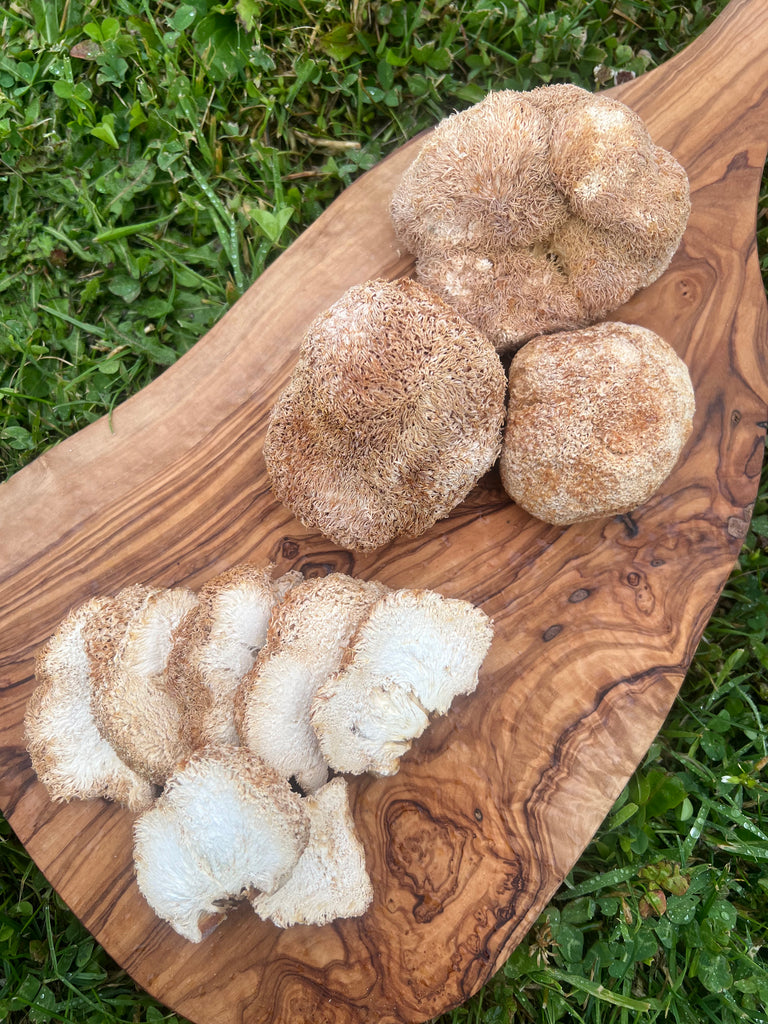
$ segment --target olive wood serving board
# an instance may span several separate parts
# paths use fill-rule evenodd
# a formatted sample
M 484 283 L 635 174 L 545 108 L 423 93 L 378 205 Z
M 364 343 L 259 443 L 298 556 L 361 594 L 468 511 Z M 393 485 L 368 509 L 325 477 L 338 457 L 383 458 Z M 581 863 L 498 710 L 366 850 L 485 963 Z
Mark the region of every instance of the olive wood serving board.
M 199 1024 L 335 1024 L 420 1022 L 466 1000 L 499 967 L 538 916 L 593 835 L 662 724 L 740 548 L 758 485 L 767 419 L 766 307 L 754 242 L 756 205 L 768 138 L 768 4 L 763 0 L 734 0 L 701 38 L 667 64 L 614 91 L 644 117 L 656 142 L 670 149 L 689 171 L 694 209 L 679 251 L 665 275 L 614 316 L 656 329 L 689 363 L 698 399 L 694 430 L 681 461 L 658 495 L 632 515 L 559 529 L 535 521 L 506 499 L 495 473 L 489 474 L 454 513 L 417 540 L 402 539 L 369 556 L 354 556 L 302 527 L 271 496 L 261 451 L 270 407 L 289 377 L 305 325 L 350 286 L 375 276 L 393 278 L 412 269 L 397 249 L 387 216 L 388 196 L 420 144 L 413 140 L 356 182 L 281 256 L 189 354 L 121 408 L 36 460 L 0 487 L 0 697 L 2 701 L 0 801 L 16 832 L 56 889 L 113 957 L 150 993 Z M 427 587 L 480 604 L 495 620 L 495 637 L 476 691 L 427 729 L 393 778 L 352 780 L 351 801 L 375 888 L 374 904 L 362 918 L 280 931 L 242 906 L 199 946 L 183 940 L 152 914 L 132 879 L 130 814 L 103 801 L 54 805 L 33 774 L 23 743 L 22 718 L 33 681 L 33 654 L 72 605 L 134 582 L 198 587 L 216 573 L 244 559 L 315 575 L 337 570 L 403 587 Z

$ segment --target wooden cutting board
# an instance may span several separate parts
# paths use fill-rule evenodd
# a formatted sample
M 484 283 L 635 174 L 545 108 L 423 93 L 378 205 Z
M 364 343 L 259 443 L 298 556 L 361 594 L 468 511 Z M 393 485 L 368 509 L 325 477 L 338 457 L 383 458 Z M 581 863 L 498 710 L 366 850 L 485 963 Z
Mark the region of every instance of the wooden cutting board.
M 493 472 L 452 515 L 418 540 L 401 540 L 370 556 L 358 557 L 303 529 L 271 496 L 261 452 L 268 411 L 291 371 L 305 325 L 351 285 L 376 276 L 393 277 L 410 271 L 409 261 L 398 254 L 387 216 L 387 197 L 420 143 L 406 145 L 347 190 L 177 365 L 105 419 L 52 450 L 0 487 L 0 662 L 2 714 L 0 801 L 14 829 L 57 890 L 114 958 L 150 993 L 200 1024 L 335 1024 L 420 1022 L 470 997 L 521 940 L 594 833 L 664 720 L 746 533 L 759 478 L 767 416 L 766 304 L 755 249 L 756 204 L 768 137 L 768 4 L 763 0 L 736 0 L 690 49 L 615 93 L 641 113 L 655 138 L 684 164 L 692 181 L 693 213 L 680 249 L 667 273 L 615 316 L 653 328 L 672 342 L 690 366 L 698 398 L 694 433 L 676 470 L 655 499 L 632 515 L 563 529 L 535 522 L 506 499 Z M 353 809 L 375 887 L 375 902 L 365 917 L 319 928 L 276 929 L 242 908 L 199 946 L 184 941 L 153 916 L 132 881 L 130 815 L 101 801 L 54 806 L 34 776 L 21 737 L 24 705 L 33 687 L 33 655 L 71 605 L 134 582 L 195 587 L 235 562 L 248 559 L 314 575 L 339 570 L 400 587 L 428 587 L 478 603 L 496 620 L 496 636 L 475 694 L 424 733 L 395 778 L 352 782 Z

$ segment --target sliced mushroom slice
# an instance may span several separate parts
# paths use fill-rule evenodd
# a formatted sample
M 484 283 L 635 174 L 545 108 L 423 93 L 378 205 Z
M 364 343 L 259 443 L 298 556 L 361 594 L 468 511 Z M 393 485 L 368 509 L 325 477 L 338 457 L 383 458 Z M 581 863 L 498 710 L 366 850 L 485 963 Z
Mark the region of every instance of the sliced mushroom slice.
M 373 771 L 383 775 L 396 772 L 400 757 L 425 729 L 431 713 L 444 714 L 456 696 L 473 692 L 478 682 L 478 671 L 492 640 L 492 623 L 486 614 L 468 602 L 444 597 L 433 591 L 419 590 L 391 591 L 374 604 L 352 640 L 340 672 L 319 687 L 312 706 L 311 719 L 322 752 L 333 769 L 344 772 Z
M 271 920 L 281 928 L 296 925 L 322 925 L 336 919 L 362 916 L 373 898 L 373 888 L 366 870 L 364 849 L 357 835 L 349 806 L 346 781 L 340 777 L 332 780 L 304 800 L 310 821 L 310 840 L 287 881 L 271 895 L 259 894 L 251 902 L 259 917 Z
M 167 684 L 182 708 L 185 736 L 190 747 L 197 748 L 212 742 L 231 744 L 239 742 L 234 722 L 233 700 L 235 691 L 243 676 L 251 669 L 256 655 L 265 642 L 269 619 L 273 609 L 291 589 L 304 579 L 300 573 L 292 571 L 276 579 L 272 578 L 272 565 L 265 568 L 243 563 L 219 575 L 201 589 L 197 607 L 185 617 L 177 632 L 167 670 Z
M 110 620 L 114 602 L 112 598 L 97 596 L 69 613 L 40 652 L 36 660 L 37 687 L 28 701 L 25 717 L 25 739 L 34 770 L 54 801 L 103 797 L 124 805 L 132 811 L 141 811 L 150 804 L 156 794 L 153 786 L 130 768 L 98 730 L 91 708 L 91 660 L 88 654 L 85 636 L 97 623 Z
M 112 633 L 114 653 L 111 658 L 95 659 L 92 700 L 93 713 L 99 729 L 123 759 L 137 772 L 157 785 L 162 785 L 177 763 L 189 754 L 190 750 L 182 735 L 182 719 L 178 704 L 166 688 L 165 673 L 175 631 L 181 620 L 197 604 L 197 597 L 184 587 L 166 590 L 148 591 L 121 633 Z
M 134 856 L 138 886 L 154 911 L 190 941 L 200 941 L 232 903 L 256 890 L 272 892 L 288 879 L 309 839 L 309 816 L 300 796 L 291 790 L 289 784 L 242 747 L 212 746 L 199 751 L 174 773 L 156 804 L 137 819 L 134 829 Z
M 381 584 L 355 579 L 340 572 L 325 577 L 309 580 L 294 588 L 272 614 L 266 641 L 253 668 L 243 680 L 236 697 L 236 723 L 241 742 L 286 778 L 293 777 L 304 791 L 314 791 L 328 780 L 328 767 L 310 721 L 311 702 L 320 684 L 339 669 L 346 647 L 359 623 L 374 602 L 388 590 Z

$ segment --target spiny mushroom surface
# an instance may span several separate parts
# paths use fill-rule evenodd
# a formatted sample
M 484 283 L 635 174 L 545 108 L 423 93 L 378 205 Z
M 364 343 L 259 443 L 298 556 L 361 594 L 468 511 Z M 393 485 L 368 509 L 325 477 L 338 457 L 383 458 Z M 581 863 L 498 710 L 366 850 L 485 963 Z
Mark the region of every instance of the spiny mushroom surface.
M 693 427 L 694 393 L 687 367 L 668 343 L 647 328 L 619 323 L 608 322 L 579 330 L 534 338 L 513 358 L 509 373 L 509 409 L 500 466 L 502 483 L 510 496 L 533 516 L 555 525 L 628 512 L 650 499 L 671 472 Z
M 289 927 L 297 924 L 322 925 L 336 919 L 361 916 L 373 899 L 373 888 L 366 870 L 364 850 L 356 832 L 349 806 L 346 780 L 337 776 L 304 800 L 310 823 L 309 841 L 287 881 L 270 895 L 260 893 L 252 901 L 253 908 L 260 917 L 271 920 L 280 927 Z
M 200 591 L 198 602 L 181 621 L 175 632 L 166 673 L 166 684 L 181 709 L 184 738 L 192 750 L 210 743 L 232 744 L 239 742 L 234 720 L 234 694 L 241 680 L 252 667 L 257 653 L 265 643 L 270 615 L 289 590 L 303 579 L 300 573 L 290 572 L 276 579 L 272 578 L 272 565 L 265 568 L 242 563 L 226 571 L 207 583 Z
M 134 827 L 134 857 L 138 886 L 152 909 L 184 937 L 196 943 L 217 925 L 232 903 L 255 890 L 271 893 L 288 879 L 309 839 L 309 818 L 301 797 L 290 789 L 289 784 L 243 747 L 211 746 L 197 752 L 174 774 L 156 803 L 136 820 Z
M 100 731 L 127 764 L 154 784 L 161 785 L 174 768 L 191 750 L 182 735 L 182 718 L 178 703 L 166 688 L 165 672 L 175 630 L 184 616 L 198 603 L 192 591 L 181 587 L 164 590 L 147 590 L 143 599 L 128 617 L 124 629 L 113 631 L 114 647 L 111 658 L 94 658 L 92 704 L 94 717 Z
M 403 534 L 418 536 L 448 514 L 493 464 L 498 454 L 504 413 L 505 379 L 499 358 L 486 338 L 440 299 L 414 281 L 375 281 L 351 288 L 311 324 L 302 344 L 298 364 L 272 412 L 263 453 L 275 495 L 308 527 L 317 529 L 340 545 L 355 550 L 372 550 Z
M 473 692 L 478 683 L 478 671 L 492 641 L 492 622 L 482 611 L 466 601 L 446 598 L 432 591 L 400 590 L 388 593 L 374 604 L 352 639 L 339 671 L 319 687 L 312 704 L 311 721 L 325 758 L 334 771 L 356 773 L 370 771 L 383 776 L 396 773 L 400 758 L 430 722 L 429 714 L 445 714 L 456 696 Z
M 272 613 L 266 640 L 253 667 L 238 688 L 235 701 L 237 730 L 242 743 L 286 778 L 293 778 L 305 792 L 317 790 L 328 779 L 328 768 L 310 721 L 311 702 L 320 684 L 338 670 L 347 645 L 359 622 L 371 606 L 387 589 L 381 584 L 355 579 L 340 572 L 325 577 L 308 580 L 293 589 Z
M 616 99 L 571 85 L 552 85 L 523 93 L 509 90 L 490 93 L 481 103 L 441 121 L 406 171 L 392 197 L 391 214 L 398 240 L 416 257 L 416 277 L 484 331 L 500 351 L 512 351 L 533 336 L 565 328 L 580 327 L 601 319 L 663 273 L 678 247 L 691 209 L 686 172 L 668 152 L 654 145 L 640 116 Z
M 86 646 L 85 635 L 93 621 L 102 620 L 111 610 L 112 598 L 96 597 L 69 612 L 37 656 L 35 668 L 37 685 L 28 702 L 25 714 L 25 740 L 34 770 L 54 801 L 105 798 L 121 804 L 133 811 L 144 810 L 155 797 L 154 787 L 125 763 L 98 730 L 91 708 L 91 661 Z

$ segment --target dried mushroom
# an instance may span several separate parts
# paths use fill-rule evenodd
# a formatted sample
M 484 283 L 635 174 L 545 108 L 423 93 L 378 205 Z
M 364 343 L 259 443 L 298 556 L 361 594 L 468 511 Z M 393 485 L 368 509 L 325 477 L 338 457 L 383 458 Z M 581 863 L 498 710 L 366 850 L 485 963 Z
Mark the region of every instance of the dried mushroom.
M 85 634 L 94 621 L 103 619 L 111 607 L 112 598 L 98 597 L 91 599 L 69 613 L 36 657 L 35 667 L 37 686 L 28 701 L 25 716 L 25 741 L 35 772 L 53 800 L 106 798 L 126 806 L 133 811 L 143 810 L 155 797 L 154 787 L 125 763 L 98 730 L 91 708 L 91 661 L 86 648 Z
M 253 908 L 260 917 L 271 920 L 281 928 L 297 925 L 322 925 L 336 919 L 361 916 L 373 898 L 372 884 L 366 870 L 364 850 L 356 833 L 348 801 L 346 780 L 338 776 L 327 783 L 315 793 L 304 800 L 310 823 L 309 841 L 287 881 L 271 894 L 258 894 L 252 901 Z
M 691 431 L 694 408 L 694 393 L 687 367 L 668 343 L 650 330 L 634 325 L 608 322 L 579 330 L 534 338 L 513 358 L 509 373 L 509 409 L 500 466 L 502 483 L 512 498 L 532 515 L 549 523 L 564 524 L 631 511 L 653 495 L 672 470 Z
M 492 622 L 482 611 L 466 601 L 445 598 L 430 590 L 397 590 L 377 600 L 351 640 L 340 671 L 320 686 L 312 703 L 311 720 L 325 758 L 334 771 L 356 773 L 370 771 L 383 776 L 396 773 L 400 758 L 429 724 L 431 714 L 445 714 L 456 696 L 473 692 L 478 683 L 478 671 L 492 640 Z
M 243 747 L 212 746 L 199 751 L 175 772 L 156 804 L 137 819 L 134 826 L 134 856 L 138 886 L 153 910 L 185 938 L 197 943 L 222 919 L 231 903 L 258 891 L 271 893 L 284 883 L 293 870 L 309 839 L 309 818 L 301 797 L 290 789 L 289 784 Z
M 263 453 L 275 495 L 308 527 L 317 529 L 340 545 L 355 550 L 374 550 L 402 534 L 417 536 L 449 513 L 498 458 L 504 411 L 505 379 L 499 358 L 486 338 L 442 301 L 414 281 L 402 280 L 394 282 L 374 281 L 352 288 L 310 325 L 301 348 L 298 364 L 272 412 Z
M 275 610 L 270 621 L 266 641 L 253 668 L 243 679 L 236 696 L 236 723 L 241 742 L 286 778 L 293 778 L 305 792 L 317 790 L 328 779 L 328 768 L 310 721 L 311 702 L 319 685 L 338 669 L 347 645 L 359 622 L 371 606 L 386 590 L 382 585 L 335 573 L 325 577 L 308 580 L 293 589 Z
M 603 318 L 664 272 L 681 240 L 691 208 L 686 172 L 668 152 L 654 145 L 640 116 L 617 100 L 570 85 L 552 85 L 526 92 L 504 91 L 490 93 L 480 104 L 442 120 L 423 146 L 392 195 L 391 216 L 399 241 L 416 256 L 416 277 L 485 332 L 500 352 L 514 350 L 529 338 L 560 329 L 580 327 Z

